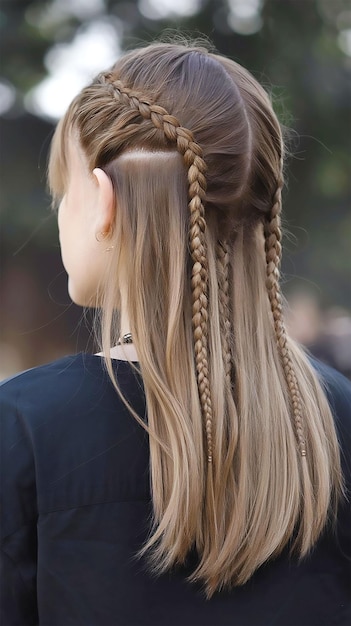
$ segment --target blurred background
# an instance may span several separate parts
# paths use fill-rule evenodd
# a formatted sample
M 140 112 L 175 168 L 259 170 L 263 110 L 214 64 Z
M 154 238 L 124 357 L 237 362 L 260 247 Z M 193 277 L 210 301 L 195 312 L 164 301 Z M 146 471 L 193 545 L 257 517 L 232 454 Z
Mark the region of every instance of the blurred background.
M 350 156 L 351 140 L 350 97 L 351 53 L 351 6 L 349 0 L 51 0 L 44 1 L 2 0 L 0 7 L 1 64 L 0 69 L 0 159 L 1 199 L 0 378 L 69 353 L 94 349 L 90 334 L 90 315 L 71 303 L 66 290 L 67 279 L 61 264 L 55 215 L 51 214 L 45 179 L 48 149 L 54 126 L 75 94 L 98 72 L 112 64 L 123 51 L 159 37 L 166 29 L 179 30 L 193 36 L 206 35 L 219 51 L 247 67 L 272 95 L 281 122 L 291 130 L 288 135 L 290 156 L 287 166 L 287 188 L 284 195 L 284 214 L 285 240 L 283 270 L 283 289 L 288 300 L 287 320 L 292 333 L 316 355 L 351 377 L 351 177 Z

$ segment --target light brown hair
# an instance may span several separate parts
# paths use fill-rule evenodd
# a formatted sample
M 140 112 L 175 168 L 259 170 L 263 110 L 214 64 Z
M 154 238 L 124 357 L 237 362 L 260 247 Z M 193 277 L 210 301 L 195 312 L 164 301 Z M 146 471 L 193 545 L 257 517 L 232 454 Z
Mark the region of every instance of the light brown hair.
M 101 166 L 112 179 L 118 203 L 113 250 L 108 256 L 102 292 L 103 307 L 102 336 L 107 368 L 118 392 L 108 352 L 119 336 L 118 305 L 122 281 L 126 288 L 126 304 L 146 395 L 150 441 L 150 467 L 154 517 L 149 540 L 143 549 L 157 573 L 184 562 L 191 550 L 196 549 L 199 563 L 191 578 L 204 582 L 208 597 L 221 588 L 244 584 L 260 565 L 289 546 L 302 557 L 310 551 L 335 508 L 341 485 L 339 450 L 332 415 L 320 383 L 305 353 L 289 338 L 284 327 L 279 276 L 281 253 L 281 194 L 283 186 L 283 135 L 267 93 L 242 66 L 198 46 L 158 43 L 126 54 L 108 71 L 101 74 L 75 98 L 54 134 L 49 169 L 49 181 L 54 197 L 64 193 L 69 164 L 65 159 L 68 138 L 74 133 L 85 156 L 89 171 Z

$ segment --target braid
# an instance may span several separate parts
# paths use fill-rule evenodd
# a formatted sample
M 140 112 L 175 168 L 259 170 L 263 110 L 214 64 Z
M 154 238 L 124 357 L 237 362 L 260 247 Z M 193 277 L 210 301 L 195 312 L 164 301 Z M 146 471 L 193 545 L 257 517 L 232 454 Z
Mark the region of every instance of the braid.
M 226 383 L 228 390 L 231 389 L 232 377 L 232 357 L 230 348 L 231 342 L 231 329 L 229 305 L 229 256 L 228 245 L 226 241 L 218 241 L 216 249 L 217 270 L 219 293 L 219 309 L 223 330 L 221 335 L 222 341 L 222 350 L 224 363 Z
M 274 321 L 274 325 L 278 348 L 280 353 L 284 372 L 290 394 L 294 418 L 295 428 L 299 447 L 302 456 L 306 456 L 306 447 L 303 423 L 301 396 L 296 375 L 293 366 L 290 353 L 287 342 L 287 338 L 282 315 L 282 300 L 279 283 L 280 274 L 279 270 L 281 258 L 281 239 L 282 237 L 280 225 L 281 197 L 283 183 L 280 179 L 275 193 L 269 221 L 266 222 L 265 229 L 265 243 L 267 270 L 267 275 L 266 284 Z
M 208 350 L 207 340 L 208 336 L 208 274 L 205 233 L 204 201 L 206 189 L 206 165 L 203 159 L 201 147 L 194 141 L 194 137 L 191 131 L 182 127 L 176 117 L 172 116 L 161 106 L 152 103 L 146 98 L 135 91 L 126 87 L 118 80 L 112 82 L 111 74 L 101 74 L 98 80 L 101 84 L 105 85 L 113 98 L 138 111 L 142 118 L 150 120 L 155 127 L 163 131 L 166 138 L 171 142 L 175 142 L 188 170 L 190 223 L 189 232 L 189 241 L 191 257 L 193 262 L 191 279 L 192 293 L 192 320 L 194 343 L 194 350 L 199 394 L 206 434 L 208 462 L 212 463 L 213 442 L 212 437 L 212 406 L 209 377 Z

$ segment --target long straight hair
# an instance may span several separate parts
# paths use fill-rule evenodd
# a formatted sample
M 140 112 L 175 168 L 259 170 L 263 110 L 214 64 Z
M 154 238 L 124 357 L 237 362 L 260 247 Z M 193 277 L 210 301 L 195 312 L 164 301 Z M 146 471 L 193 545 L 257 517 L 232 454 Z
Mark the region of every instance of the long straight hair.
M 64 194 L 69 165 L 65 156 L 69 137 L 74 136 L 85 156 L 88 170 L 101 166 L 113 181 L 118 209 L 112 236 L 114 247 L 107 257 L 102 292 L 102 346 L 111 380 L 120 394 L 108 353 L 120 335 L 117 311 L 122 283 L 125 287 L 127 310 L 146 395 L 148 421 L 153 519 L 149 538 L 141 553 L 149 556 L 151 568 L 160 573 L 184 562 L 194 549 L 199 560 L 190 580 L 204 582 L 208 597 L 221 588 L 244 584 L 259 566 L 288 546 L 303 558 L 318 539 L 342 491 L 339 451 L 333 418 L 320 382 L 303 350 L 287 336 L 283 320 L 279 273 L 281 254 L 281 194 L 283 186 L 283 136 L 267 93 L 246 70 L 233 61 L 192 45 L 158 43 L 126 54 L 109 70 L 101 74 L 75 98 L 55 132 L 49 166 L 49 182 L 54 198 Z

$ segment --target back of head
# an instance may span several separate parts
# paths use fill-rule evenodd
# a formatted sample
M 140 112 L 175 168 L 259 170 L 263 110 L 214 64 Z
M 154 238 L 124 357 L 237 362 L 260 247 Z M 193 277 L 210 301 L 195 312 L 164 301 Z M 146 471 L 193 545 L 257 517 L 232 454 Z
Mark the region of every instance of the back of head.
M 126 54 L 108 71 L 101 74 L 76 97 L 55 133 L 48 176 L 54 195 L 64 194 L 69 168 L 65 147 L 72 136 L 82 151 L 89 171 L 102 167 L 113 182 L 116 198 L 116 219 L 113 230 L 114 250 L 107 260 L 101 295 L 105 354 L 120 335 L 115 313 L 123 288 L 131 329 L 139 357 L 147 401 L 154 517 L 153 531 L 144 552 L 148 551 L 157 572 L 183 562 L 194 547 L 200 558 L 192 578 L 204 581 L 209 595 L 224 585 L 243 584 L 266 559 L 280 552 L 290 540 L 303 556 L 315 542 L 325 524 L 331 500 L 340 489 L 339 452 L 332 419 L 325 397 L 306 357 L 285 333 L 279 282 L 281 247 L 280 222 L 283 156 L 282 132 L 266 92 L 244 68 L 232 61 L 196 46 L 158 43 Z
M 122 57 L 111 70 L 103 74 L 75 100 L 71 107 L 69 116 L 74 118 L 82 146 L 87 154 L 89 166 L 105 166 L 124 152 L 140 148 L 152 151 L 187 151 L 190 137 L 201 147 L 207 170 L 206 212 L 217 221 L 225 223 L 224 232 L 228 234 L 227 223 L 231 230 L 244 219 L 251 221 L 259 219 L 270 211 L 273 194 L 281 177 L 282 140 L 280 127 L 266 93 L 245 69 L 236 63 L 200 48 L 174 44 L 156 44 L 137 50 Z M 179 126 L 190 131 L 182 137 L 174 130 Z

